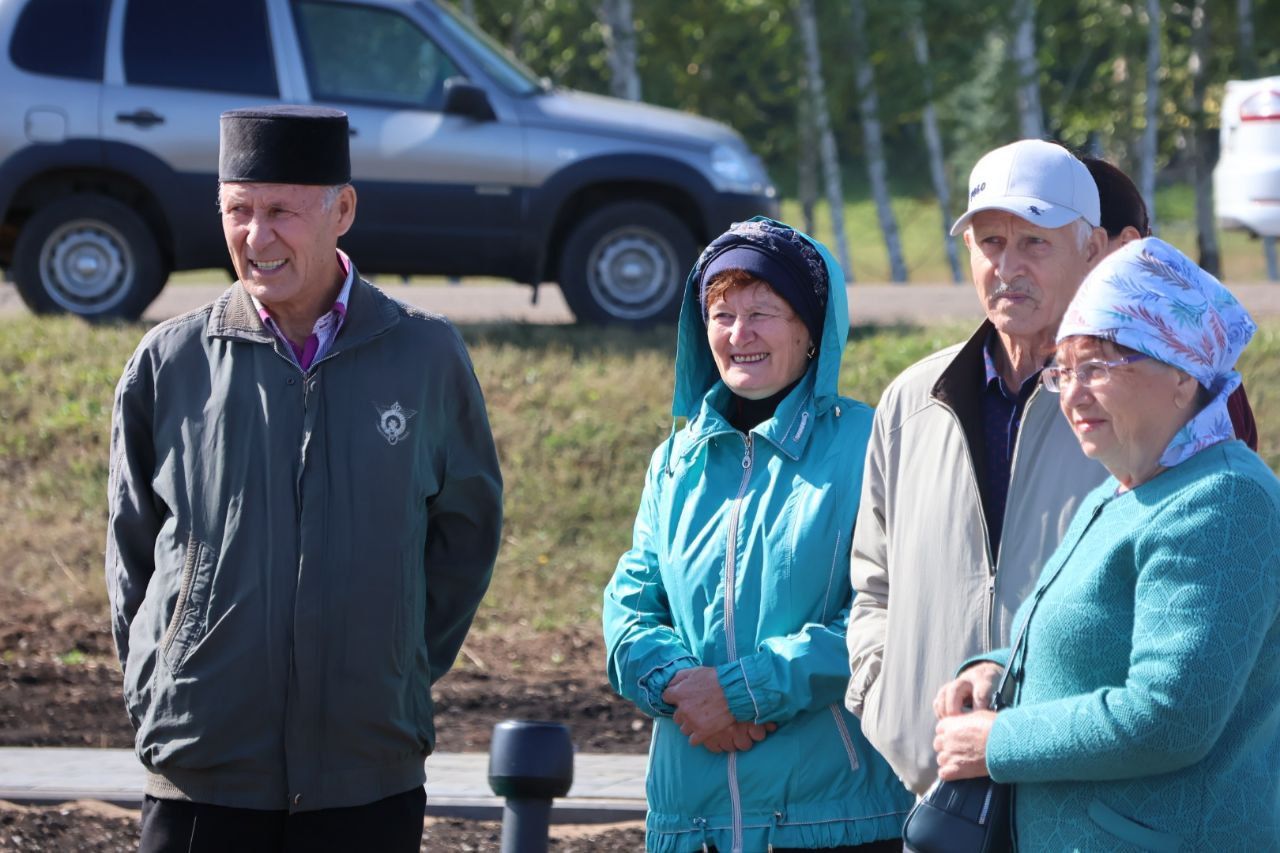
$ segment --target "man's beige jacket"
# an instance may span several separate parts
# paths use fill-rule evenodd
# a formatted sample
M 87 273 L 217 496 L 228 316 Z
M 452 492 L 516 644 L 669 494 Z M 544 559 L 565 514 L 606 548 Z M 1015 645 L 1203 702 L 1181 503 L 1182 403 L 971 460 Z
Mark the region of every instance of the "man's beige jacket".
M 933 697 L 968 657 L 1009 645 L 1012 617 L 1062 536 L 1082 498 L 1106 478 L 1105 468 L 1084 456 L 1053 394 L 1038 386 L 1027 403 L 1015 443 L 1003 530 L 998 541 L 998 559 L 993 557 L 983 509 L 984 492 L 981 393 L 986 381 L 982 349 L 993 327 L 985 322 L 968 342 L 937 352 L 905 370 L 886 390 L 875 414 L 852 548 L 851 567 L 855 599 L 848 632 L 852 674 L 845 705 L 861 719 L 864 733 L 910 789 L 922 794 L 936 778 Z

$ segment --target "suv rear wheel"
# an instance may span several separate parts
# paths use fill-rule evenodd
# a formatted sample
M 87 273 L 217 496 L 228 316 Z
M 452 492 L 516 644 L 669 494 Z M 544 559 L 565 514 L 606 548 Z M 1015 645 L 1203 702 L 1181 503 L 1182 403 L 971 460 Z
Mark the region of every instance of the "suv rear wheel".
M 14 248 L 12 275 L 22 300 L 33 312 L 41 314 L 68 312 L 91 318 L 137 319 L 163 287 L 167 275 L 155 237 L 145 221 L 124 203 L 106 196 L 79 194 L 61 198 L 38 210 L 23 226 Z
M 695 260 L 697 248 L 688 227 L 666 209 L 647 202 L 612 203 L 593 212 L 573 229 L 564 247 L 559 276 L 562 292 L 567 303 L 580 322 L 642 325 L 677 318 L 686 274 Z

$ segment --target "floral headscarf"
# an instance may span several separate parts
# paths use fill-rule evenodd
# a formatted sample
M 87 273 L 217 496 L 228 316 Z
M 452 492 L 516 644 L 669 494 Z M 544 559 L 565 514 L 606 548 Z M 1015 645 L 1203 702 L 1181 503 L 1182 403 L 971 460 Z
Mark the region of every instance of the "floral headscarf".
M 1226 400 L 1242 381 L 1234 365 L 1257 329 L 1249 314 L 1218 280 L 1203 270 L 1175 248 L 1155 237 L 1131 242 L 1102 261 L 1087 277 L 1069 306 L 1057 335 L 1057 342 L 1079 334 L 1102 338 L 1138 351 L 1188 373 L 1213 394 L 1213 400 L 1176 434 L 1159 461 L 1165 468 L 1175 466 L 1208 446 L 1234 437 Z

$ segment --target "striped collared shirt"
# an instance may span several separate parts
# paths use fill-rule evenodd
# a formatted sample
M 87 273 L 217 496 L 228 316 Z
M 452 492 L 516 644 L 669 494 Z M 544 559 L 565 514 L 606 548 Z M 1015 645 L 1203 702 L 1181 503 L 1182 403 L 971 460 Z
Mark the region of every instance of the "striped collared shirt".
M 303 344 L 296 345 L 286 337 L 268 310 L 256 297 L 251 295 L 252 300 L 265 326 L 287 345 L 297 365 L 304 371 L 329 352 L 345 320 L 348 302 L 354 278 L 353 266 L 345 252 L 337 250 L 338 260 L 346 275 L 344 283 L 331 310 L 319 318 L 314 326 L 311 334 Z

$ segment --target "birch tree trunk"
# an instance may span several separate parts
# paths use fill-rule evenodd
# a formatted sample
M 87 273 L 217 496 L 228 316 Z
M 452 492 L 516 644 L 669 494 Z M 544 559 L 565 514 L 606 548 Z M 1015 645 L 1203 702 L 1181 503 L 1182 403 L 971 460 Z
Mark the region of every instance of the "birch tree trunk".
M 508 49 L 517 57 L 521 56 L 526 29 L 524 22 L 528 10 L 525 0 L 518 0 L 510 32 L 508 43 Z
M 1258 73 L 1254 33 L 1253 8 L 1252 0 L 1237 0 L 1237 24 L 1238 46 L 1237 57 L 1241 79 L 1254 79 Z M 1269 236 L 1265 236 L 1261 238 L 1268 280 L 1273 281 L 1280 281 L 1280 264 L 1277 257 L 1277 238 Z
M 1045 133 L 1038 81 L 1039 70 L 1036 56 L 1035 27 L 1035 0 L 1015 0 L 1014 17 L 1016 28 L 1013 49 L 1013 56 L 1018 79 L 1017 88 L 1017 100 L 1020 118 L 1020 130 L 1022 138 L 1043 138 Z
M 818 148 L 813 117 L 813 111 L 806 78 L 801 76 L 800 85 L 801 93 L 797 106 L 797 188 L 805 233 L 812 235 L 816 233 L 816 208 L 818 201 Z
M 1162 13 L 1159 0 L 1146 0 L 1146 12 L 1148 19 L 1148 38 L 1146 68 L 1146 89 L 1144 109 L 1144 128 L 1141 140 L 1139 156 L 1139 189 L 1147 207 L 1152 234 L 1156 232 L 1155 184 L 1158 120 L 1157 112 L 1159 93 L 1158 77 L 1160 68 L 1161 54 L 1160 44 L 1162 25 Z
M 945 174 L 943 149 L 933 97 L 932 79 L 930 74 L 927 37 L 922 23 L 919 3 L 914 3 L 909 7 L 910 21 L 910 35 L 924 90 L 923 125 L 929 160 L 930 174 L 941 212 L 943 243 L 954 284 L 961 284 L 964 280 L 958 257 L 956 242 L 949 232 L 952 220 L 950 190 Z
M 1208 78 L 1209 21 L 1206 10 L 1207 0 L 1195 0 L 1191 17 L 1191 48 L 1189 65 L 1192 81 L 1192 100 L 1187 113 L 1193 118 L 1190 134 L 1194 182 L 1196 194 L 1197 241 L 1200 267 L 1220 278 L 1221 261 L 1215 225 L 1212 178 L 1212 159 L 1213 131 L 1206 128 L 1205 101 Z
M 602 25 L 607 59 L 611 74 L 611 93 L 616 97 L 638 102 L 641 98 L 641 88 L 637 68 L 637 42 L 634 23 L 632 0 L 600 0 L 596 8 L 597 15 Z
M 856 88 L 859 99 L 859 110 L 870 185 L 890 264 L 891 281 L 904 284 L 909 276 L 902 255 L 900 234 L 891 202 L 881 125 L 878 115 L 878 99 L 875 78 L 867 47 L 866 30 L 866 9 L 864 0 L 851 0 Z
M 1237 28 L 1239 45 L 1238 62 L 1242 79 L 1251 79 L 1257 76 L 1257 65 L 1255 47 L 1253 12 L 1253 5 L 1252 0 L 1237 0 Z
M 815 126 L 818 133 L 827 199 L 829 204 L 837 256 L 848 282 L 855 281 L 845 233 L 844 207 L 839 164 L 834 136 L 831 126 L 822 73 L 813 0 L 798 0 L 795 7 L 805 55 L 809 95 Z

